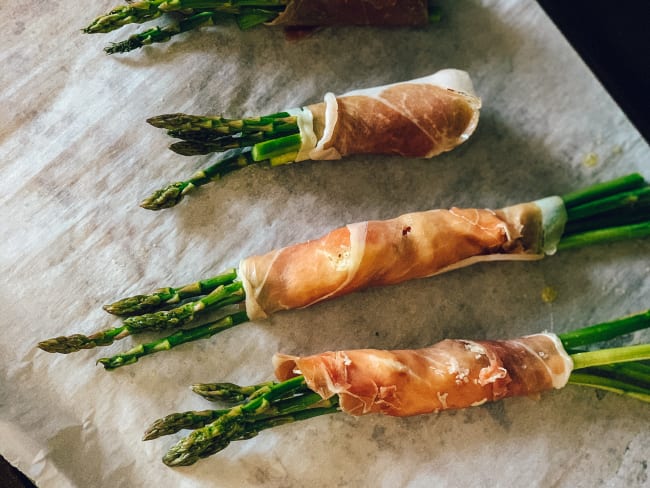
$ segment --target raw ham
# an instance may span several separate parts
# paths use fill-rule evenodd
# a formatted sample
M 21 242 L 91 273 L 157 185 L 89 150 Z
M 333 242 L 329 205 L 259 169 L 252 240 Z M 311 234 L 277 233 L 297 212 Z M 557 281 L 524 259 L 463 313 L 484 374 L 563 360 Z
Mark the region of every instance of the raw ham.
M 277 354 L 274 358 L 275 374 L 281 382 L 297 375 L 303 375 L 309 388 L 325 399 L 338 394 L 341 410 L 353 415 L 380 413 L 393 416 L 408 416 L 464 408 L 512 396 L 534 396 L 544 391 L 565 387 L 573 367 L 573 362 L 564 349 L 558 337 L 552 334 L 536 334 L 513 340 L 487 341 L 445 340 L 425 349 L 392 351 L 369 349 L 330 352 L 304 357 Z
M 339 159 L 350 154 L 392 154 L 410 157 L 429 158 L 452 149 L 467 140 L 477 126 L 481 101 L 475 94 L 471 80 L 466 72 L 448 68 L 429 76 L 405 82 L 349 92 L 340 96 L 327 93 L 323 102 L 290 112 L 301 118 L 300 126 L 303 143 L 297 161 L 308 159 Z
M 270 24 L 290 27 L 297 26 L 369 25 L 380 26 L 425 26 L 428 22 L 428 0 L 289 0 L 285 9 Z
M 246 311 L 250 319 L 264 318 L 277 311 L 305 307 L 321 301 L 370 287 L 397 284 L 408 280 L 427 277 L 452 269 L 487 260 L 534 260 L 553 252 L 562 232 L 566 216 L 560 197 L 551 197 L 538 201 L 509 207 L 496 211 L 484 209 L 466 209 L 434 210 L 406 214 L 391 220 L 360 222 L 336 229 L 321 238 L 282 248 L 260 256 L 252 256 L 241 261 L 238 274 L 246 293 Z

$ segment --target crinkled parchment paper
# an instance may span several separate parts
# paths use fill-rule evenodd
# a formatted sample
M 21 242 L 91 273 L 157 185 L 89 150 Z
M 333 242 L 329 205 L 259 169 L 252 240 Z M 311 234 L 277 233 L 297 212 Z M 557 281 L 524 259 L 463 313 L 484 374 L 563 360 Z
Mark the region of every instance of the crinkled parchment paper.
M 77 332 L 88 333 L 115 323 L 99 306 L 123 296 L 166 285 L 184 284 L 236 265 L 241 257 L 318 236 L 345 223 L 452 205 L 496 207 L 567 191 L 637 170 L 650 178 L 650 149 L 535 2 L 443 1 L 444 20 L 423 29 L 330 28 L 298 43 L 287 43 L 279 30 L 262 27 L 243 33 L 230 23 L 177 37 L 175 41 L 122 56 L 105 56 L 102 47 L 137 30 L 132 26 L 107 35 L 82 35 L 80 28 L 113 5 L 113 0 L 87 2 L 30 0 L 1 5 L 0 136 L 0 294 L 0 453 L 43 487 L 174 486 L 641 486 L 649 480 L 650 420 L 646 403 L 572 386 L 535 399 L 520 398 L 462 411 L 404 419 L 370 416 L 357 419 L 340 414 L 273 429 L 185 469 L 168 469 L 159 459 L 181 434 L 144 443 L 139 438 L 152 420 L 175 411 L 211 408 L 187 389 L 191 383 L 212 381 L 255 382 L 271 379 L 270 356 L 277 351 L 304 354 L 330 349 L 363 347 L 402 348 L 424 346 L 446 337 L 500 338 L 546 330 L 561 332 L 649 307 L 650 241 L 618 243 L 562 253 L 539 262 L 485 264 L 394 287 L 370 290 L 308 309 L 278 314 L 266 322 L 245 324 L 207 340 L 185 345 L 109 373 L 94 361 L 132 346 L 133 340 L 67 356 L 46 354 L 35 347 L 40 339 Z M 448 66 L 469 70 L 484 104 L 479 129 L 465 146 L 430 161 L 361 156 L 333 162 L 308 162 L 276 168 L 250 167 L 201 189 L 175 209 L 152 213 L 136 204 L 153 189 L 182 178 L 208 163 L 211 157 L 185 158 L 168 151 L 169 137 L 144 123 L 147 117 L 167 112 L 221 113 L 227 116 L 264 114 L 321 100 L 327 90 L 335 93 L 423 76 Z M 540 296 L 546 286 L 558 291 L 556 300 L 547 304 Z

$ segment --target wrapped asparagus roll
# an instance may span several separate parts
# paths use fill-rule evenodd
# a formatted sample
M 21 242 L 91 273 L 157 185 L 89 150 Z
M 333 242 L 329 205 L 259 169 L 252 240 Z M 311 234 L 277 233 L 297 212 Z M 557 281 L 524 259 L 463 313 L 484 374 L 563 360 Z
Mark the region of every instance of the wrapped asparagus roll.
M 650 188 L 639 174 L 633 174 L 560 197 L 550 197 L 497 210 L 454 208 L 411 213 L 390 220 L 361 222 L 338 228 L 318 239 L 292 245 L 261 255 L 244 258 L 237 268 L 185 286 L 161 288 L 149 294 L 125 298 L 105 307 L 108 312 L 126 317 L 121 325 L 86 336 L 81 334 L 58 337 L 41 342 L 38 346 L 45 351 L 65 353 L 101 346 L 146 330 L 181 329 L 166 337 L 99 361 L 109 370 L 138 361 L 140 357 L 171 348 L 183 343 L 207 337 L 252 319 L 261 319 L 279 311 L 304 307 L 370 287 L 390 285 L 430 276 L 483 261 L 516 260 L 536 260 L 555 252 L 592 244 L 650 236 Z M 244 306 L 245 310 L 236 311 L 215 322 L 184 329 L 207 310 L 218 310 L 232 305 Z
M 481 101 L 476 95 L 469 75 L 461 70 L 445 69 L 428 76 L 404 82 L 354 91 L 338 96 L 327 92 L 323 102 L 271 115 L 242 119 L 176 114 L 161 115 L 147 120 L 154 126 L 167 129 L 170 135 L 184 140 L 171 145 L 171 149 L 183 155 L 202 154 L 225 151 L 214 165 L 197 173 L 185 181 L 173 183 L 155 192 L 140 204 L 145 208 L 155 210 L 176 205 L 187 194 L 195 188 L 250 164 L 265 162 L 275 165 L 308 160 L 332 160 L 355 154 L 387 154 L 421 158 L 430 158 L 457 147 L 469 138 L 477 126 Z
M 327 352 L 304 357 L 276 354 L 272 360 L 278 381 L 243 387 L 228 383 L 194 384 L 191 390 L 207 399 L 238 404 L 228 409 L 176 413 L 155 421 L 145 433 L 144 440 L 149 440 L 185 429 L 196 429 L 172 446 L 162 460 L 169 466 L 188 465 L 224 449 L 232 441 L 249 439 L 265 429 L 339 411 L 355 416 L 375 413 L 403 417 L 473 407 L 515 396 L 539 397 L 542 393 L 571 384 L 593 387 L 650 402 L 650 368 L 645 361 L 650 358 L 650 344 L 592 348 L 597 344 L 650 326 L 650 310 L 636 314 L 562 334 L 541 333 L 510 340 L 470 340 L 448 339 L 426 348 L 410 350 L 388 350 L 368 349 Z
M 538 334 L 513 340 L 489 341 L 446 340 L 424 349 L 386 351 L 369 349 L 331 352 L 305 357 L 276 354 L 273 360 L 276 376 L 281 382 L 302 374 L 308 387 L 326 400 L 337 394 L 341 411 L 354 415 L 381 413 L 393 416 L 405 416 L 438 412 L 443 410 L 465 408 L 508 397 L 534 395 L 551 389 L 565 387 L 572 369 L 572 362 L 555 334 Z
M 294 28 L 313 30 L 318 27 L 351 25 L 356 26 L 419 27 L 439 18 L 439 10 L 429 5 L 427 0 L 220 0 L 139 0 L 117 7 L 92 21 L 83 31 L 87 33 L 106 33 L 131 23 L 144 23 L 167 14 L 175 14 L 176 22 L 163 28 L 155 27 L 136 34 L 123 41 L 105 48 L 107 53 L 127 52 L 152 43 L 165 42 L 175 35 L 204 26 L 217 24 L 233 17 L 243 30 L 262 24 L 283 27 L 289 34 Z
M 246 292 L 246 310 L 251 319 L 264 318 L 277 311 L 308 306 L 320 301 L 374 286 L 383 286 L 429 276 L 482 261 L 499 260 L 534 260 L 555 252 L 563 232 L 567 217 L 561 197 L 550 198 L 493 211 L 485 209 L 465 209 L 435 210 L 406 214 L 391 220 L 359 222 L 337 229 L 320 238 L 244 259 L 240 264 L 238 273 Z

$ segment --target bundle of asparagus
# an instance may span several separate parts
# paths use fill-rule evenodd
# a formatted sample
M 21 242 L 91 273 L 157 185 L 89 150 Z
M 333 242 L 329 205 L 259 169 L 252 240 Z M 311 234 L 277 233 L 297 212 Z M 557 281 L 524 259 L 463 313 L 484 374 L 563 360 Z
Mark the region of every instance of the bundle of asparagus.
M 236 403 L 232 408 L 174 413 L 154 422 L 145 432 L 144 441 L 187 429 L 196 429 L 172 446 L 162 460 L 169 466 L 188 465 L 222 450 L 233 441 L 252 438 L 263 430 L 289 423 L 341 411 L 354 415 L 378 413 L 394 416 L 410 416 L 475 406 L 509 397 L 535 395 L 572 384 L 592 387 L 629 396 L 650 403 L 650 344 L 591 350 L 585 348 L 650 326 L 650 310 L 638 314 L 559 335 L 543 333 L 502 341 L 445 340 L 425 349 L 385 351 L 373 349 L 330 352 L 304 357 L 278 355 L 274 357 L 275 374 L 280 381 L 241 387 L 230 383 L 196 384 L 191 389 L 209 400 Z
M 445 69 L 428 76 L 405 82 L 353 91 L 337 97 L 330 93 L 326 94 L 323 102 L 279 113 L 243 119 L 177 114 L 167 114 L 151 118 L 147 121 L 156 127 L 167 129 L 170 135 L 183 140 L 170 145 L 172 150 L 184 156 L 224 151 L 215 163 L 184 181 L 172 183 L 155 192 L 141 203 L 142 207 L 153 210 L 171 207 L 179 203 L 192 190 L 245 166 L 266 162 L 273 166 L 311 159 L 316 160 L 336 159 L 353 154 L 395 154 L 408 157 L 430 158 L 454 148 L 468 139 L 475 129 L 479 119 L 480 99 L 476 97 L 471 79 L 465 71 Z
M 126 298 L 105 307 L 112 314 L 127 316 L 121 325 L 86 336 L 81 334 L 53 338 L 39 343 L 40 348 L 49 352 L 69 353 L 104 345 L 146 330 L 181 329 L 166 337 L 133 348 L 123 353 L 98 360 L 107 370 L 134 363 L 141 357 L 191 341 L 208 337 L 249 320 L 261 319 L 277 311 L 310 306 L 315 303 L 373 286 L 381 286 L 429 276 L 482 261 L 497 260 L 536 260 L 554 252 L 594 244 L 650 236 L 650 187 L 640 175 L 633 174 L 560 197 L 551 197 L 494 211 L 479 209 L 436 210 L 407 214 L 392 220 L 363 222 L 341 227 L 320 238 L 242 260 L 238 268 L 185 286 L 161 288 L 150 294 Z M 237 310 L 216 321 L 189 328 L 184 328 L 203 313 L 245 303 L 245 311 Z
M 234 18 L 241 29 L 245 30 L 264 23 L 284 27 L 289 33 L 294 28 L 308 31 L 320 26 L 355 25 L 399 27 L 425 25 L 431 20 L 437 20 L 440 14 L 437 8 L 428 6 L 427 0 L 137 0 L 115 8 L 106 14 L 95 19 L 83 32 L 90 33 L 106 33 L 132 23 L 144 23 L 167 14 L 175 14 L 176 20 L 170 25 L 162 28 L 158 26 L 133 35 L 124 41 L 113 44 L 105 49 L 108 54 L 128 52 L 146 45 L 168 41 L 175 35 L 205 26 L 214 25 L 227 19 Z

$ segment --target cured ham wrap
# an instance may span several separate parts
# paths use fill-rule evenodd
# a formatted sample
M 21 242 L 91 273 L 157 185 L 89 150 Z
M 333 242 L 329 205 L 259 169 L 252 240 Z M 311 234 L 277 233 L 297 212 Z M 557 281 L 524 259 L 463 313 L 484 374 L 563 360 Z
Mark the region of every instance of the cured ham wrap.
M 547 332 L 506 340 L 468 340 L 448 339 L 422 349 L 392 350 L 368 349 L 333 351 L 306 356 L 275 354 L 273 361 L 277 381 L 242 387 L 229 383 L 200 383 L 192 386 L 193 391 L 209 400 L 235 404 L 229 409 L 176 413 L 155 421 L 145 432 L 144 441 L 187 429 L 196 429 L 169 449 L 162 461 L 169 466 L 188 465 L 223 449 L 232 441 L 247 439 L 265 429 L 330 413 L 341 412 L 356 416 L 375 413 L 401 417 L 435 413 L 478 406 L 510 397 L 525 396 L 537 399 L 546 391 L 564 388 L 568 383 L 597 388 L 650 402 L 650 368 L 642 362 L 650 357 L 650 344 L 627 345 L 622 347 L 593 349 L 595 345 L 650 326 L 650 310 L 559 335 Z M 581 350 L 588 344 L 590 351 Z
M 243 119 L 226 119 L 220 116 L 202 116 L 179 114 L 166 114 L 151 118 L 147 121 L 157 127 L 167 129 L 169 134 L 182 140 L 171 145 L 171 149 L 183 155 L 203 154 L 222 151 L 216 163 L 200 171 L 187 180 L 170 184 L 155 192 L 141 203 L 142 207 L 153 210 L 174 206 L 192 190 L 250 164 L 268 163 L 274 165 L 310 160 L 333 160 L 357 154 L 378 154 L 420 158 L 430 158 L 453 149 L 467 140 L 473 133 L 478 123 L 481 104 L 468 73 L 457 69 L 444 69 L 427 76 L 408 81 L 370 88 L 355 90 L 339 95 L 326 93 L 322 102 L 266 116 Z
M 439 18 L 439 9 L 429 6 L 428 0 L 216 0 L 138 0 L 117 7 L 93 20 L 83 31 L 87 33 L 106 33 L 132 23 L 144 23 L 171 13 L 175 14 L 176 23 L 165 27 L 155 27 L 133 35 L 124 41 L 116 43 L 106 48 L 107 54 L 123 53 L 154 43 L 165 42 L 178 34 L 205 26 L 218 24 L 227 19 L 234 19 L 243 31 L 261 24 L 284 27 L 288 39 L 299 38 L 319 27 L 340 26 L 422 27 Z
M 641 175 L 633 174 L 562 196 L 553 196 L 496 210 L 477 208 L 453 208 L 410 213 L 388 220 L 359 222 L 337 228 L 321 237 L 242 259 L 238 266 L 215 276 L 179 287 L 165 287 L 148 294 L 128 297 L 104 307 L 107 312 L 125 317 L 120 325 L 88 335 L 78 334 L 56 337 L 40 342 L 38 347 L 49 352 L 67 353 L 104 345 L 147 330 L 179 329 L 171 335 L 98 361 L 108 370 L 136 362 L 140 357 L 171 348 L 183 343 L 208 337 L 249 320 L 261 320 L 279 311 L 308 307 L 320 302 L 372 287 L 394 285 L 410 280 L 420 279 L 484 261 L 535 260 L 576 247 L 626 239 L 641 238 L 650 235 L 650 206 L 641 203 L 650 200 L 650 188 Z M 206 311 L 227 310 L 232 304 L 240 308 L 217 321 L 187 328 Z
M 304 27 L 346 25 L 386 26 L 425 26 L 429 20 L 428 0 L 288 0 L 284 9 L 270 24 L 288 27 Z
M 281 382 L 302 374 L 308 387 L 326 400 L 337 395 L 341 410 L 352 415 L 380 413 L 392 416 L 408 416 L 469 407 L 513 396 L 529 396 L 564 387 L 569 379 L 573 364 L 556 335 L 547 333 L 528 336 L 513 340 L 495 341 L 445 340 L 427 348 L 412 350 L 396 350 L 390 351 L 370 349 L 330 352 L 304 357 L 276 354 L 273 359 L 276 376 Z
M 246 312 L 251 319 L 259 319 L 281 310 L 305 307 L 321 301 L 375 286 L 391 285 L 418 278 L 423 278 L 481 261 L 498 260 L 535 260 L 554 253 L 562 235 L 567 217 L 561 197 L 552 197 L 546 199 L 493 211 L 485 209 L 463 209 L 435 210 L 405 214 L 392 220 L 360 222 L 339 228 L 320 238 L 244 259 L 240 264 L 238 273 L 246 293 Z

